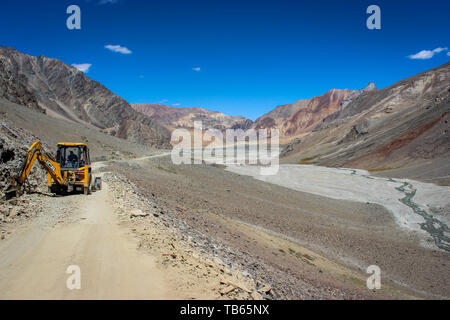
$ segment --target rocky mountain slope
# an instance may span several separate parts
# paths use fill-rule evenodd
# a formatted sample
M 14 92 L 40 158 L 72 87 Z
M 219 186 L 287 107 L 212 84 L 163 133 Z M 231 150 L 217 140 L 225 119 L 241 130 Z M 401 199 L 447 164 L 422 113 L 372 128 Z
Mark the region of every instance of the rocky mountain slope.
M 168 130 L 150 118 L 138 113 L 123 99 L 113 93 L 98 82 L 92 80 L 79 70 L 58 60 L 44 57 L 36 57 L 21 53 L 11 48 L 0 47 L 0 97 L 15 103 L 27 106 L 31 108 L 41 110 L 51 117 L 64 119 L 81 124 L 91 124 L 114 136 L 147 145 L 169 147 L 170 134 Z
M 4 190 L 10 184 L 12 177 L 16 176 L 21 169 L 23 162 L 26 157 L 30 145 L 35 141 L 41 141 L 38 137 L 23 129 L 15 126 L 11 123 L 2 118 L 1 117 L 0 128 L 0 199 L 4 198 Z M 28 178 L 28 183 L 31 188 L 43 192 L 47 191 L 43 188 L 47 186 L 41 181 L 46 181 L 46 178 L 44 170 L 38 166 L 34 166 L 32 169 Z M 51 150 L 45 141 L 43 147 L 47 150 Z
M 279 106 L 270 112 L 262 116 L 255 121 L 253 127 L 257 129 L 266 128 L 278 128 L 280 131 L 280 142 L 286 143 L 297 137 L 304 135 L 312 131 L 322 123 L 323 119 L 347 106 L 353 100 L 365 92 L 376 90 L 375 84 L 370 83 L 368 87 L 363 90 L 333 89 L 320 96 L 298 101 L 292 104 L 288 104 Z
M 18 174 L 29 148 L 33 142 L 41 141 L 46 152 L 54 155 L 56 151 L 56 143 L 64 141 L 78 141 L 88 143 L 91 154 L 91 160 L 95 161 L 134 158 L 152 154 L 160 151 L 154 148 L 118 138 L 102 132 L 95 126 L 88 124 L 81 124 L 62 119 L 58 119 L 47 116 L 39 110 L 13 103 L 0 97 L 0 200 L 3 196 L 4 188 L 8 186 L 11 181 L 11 177 Z M 47 192 L 47 173 L 37 162 L 33 167 L 28 180 L 33 190 Z
M 222 130 L 230 128 L 246 130 L 252 126 L 252 121 L 240 116 L 231 116 L 201 108 L 178 108 L 165 105 L 155 104 L 132 104 L 130 105 L 137 111 L 147 116 L 152 117 L 154 120 L 172 130 L 178 128 L 192 129 L 194 126 L 194 121 L 202 121 L 203 127 L 207 129 L 212 128 Z
M 422 171 L 417 166 L 420 162 L 425 165 L 422 170 L 429 170 L 450 157 L 449 119 L 450 115 L 450 62 L 442 66 L 422 73 L 401 81 L 381 90 L 372 90 L 359 95 L 343 107 L 331 114 L 307 136 L 301 138 L 301 141 L 292 146 L 283 161 L 289 163 L 312 163 L 329 166 L 340 166 L 369 169 L 375 172 L 416 166 L 414 170 L 416 173 Z M 447 183 L 449 172 L 449 166 L 439 166 L 442 170 L 434 171 L 432 179 L 439 183 Z

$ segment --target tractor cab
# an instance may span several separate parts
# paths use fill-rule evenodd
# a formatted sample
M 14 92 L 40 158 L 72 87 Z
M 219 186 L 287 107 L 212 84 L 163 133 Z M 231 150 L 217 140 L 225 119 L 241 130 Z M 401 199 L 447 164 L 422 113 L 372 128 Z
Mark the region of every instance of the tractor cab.
M 82 143 L 58 143 L 57 146 L 56 162 L 60 165 L 61 174 L 66 182 L 67 186 L 67 192 L 70 192 L 74 190 L 84 191 L 86 195 L 90 192 L 91 180 L 91 164 L 89 150 L 86 144 Z M 49 185 L 54 185 L 54 182 L 49 175 Z
M 57 148 L 56 160 L 60 165 L 62 170 L 78 170 L 86 166 L 90 165 L 90 158 L 89 151 L 85 143 L 58 143 Z

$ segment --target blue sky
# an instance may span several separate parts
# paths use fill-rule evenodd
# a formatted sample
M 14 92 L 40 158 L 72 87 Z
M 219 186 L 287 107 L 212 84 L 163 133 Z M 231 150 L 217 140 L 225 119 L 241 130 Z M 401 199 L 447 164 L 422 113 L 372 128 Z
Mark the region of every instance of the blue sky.
M 0 45 L 10 46 L 25 53 L 57 58 L 68 64 L 91 64 L 86 74 L 130 102 L 165 104 L 184 107 L 203 107 L 233 115 L 241 115 L 254 119 L 277 106 L 322 94 L 332 88 L 361 89 L 373 80 L 380 89 L 407 77 L 450 61 L 448 52 L 450 28 L 449 17 L 450 1 L 444 0 L 412 1 L 408 0 L 381 1 L 377 0 L 307 1 L 296 0 L 258 1 L 220 1 L 123 0 L 39 1 L 3 0 L 0 15 Z M 366 7 L 376 3 L 381 9 L 381 30 L 366 29 Z M 66 29 L 67 6 L 75 4 L 81 7 L 81 30 Z M 417 60 L 407 57 L 419 53 Z

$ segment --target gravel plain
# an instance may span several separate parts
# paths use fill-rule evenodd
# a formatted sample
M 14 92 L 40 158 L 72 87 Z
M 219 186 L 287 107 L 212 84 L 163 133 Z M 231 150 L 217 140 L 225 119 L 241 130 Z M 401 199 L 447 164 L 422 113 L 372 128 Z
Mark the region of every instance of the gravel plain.
M 173 165 L 169 156 L 131 162 L 113 161 L 108 164 L 108 170 L 122 174 L 135 183 L 144 197 L 147 197 L 194 229 L 230 249 L 225 253 L 213 252 L 226 262 L 237 264 L 244 271 L 272 286 L 277 298 L 309 299 L 434 298 L 449 298 L 449 253 L 432 246 L 432 240 L 427 248 L 421 245 L 421 237 L 415 232 L 408 232 L 399 227 L 394 215 L 381 205 L 375 203 L 335 199 L 290 189 L 227 171 L 221 165 Z M 374 264 L 381 268 L 384 290 L 373 292 L 366 288 L 366 267 Z

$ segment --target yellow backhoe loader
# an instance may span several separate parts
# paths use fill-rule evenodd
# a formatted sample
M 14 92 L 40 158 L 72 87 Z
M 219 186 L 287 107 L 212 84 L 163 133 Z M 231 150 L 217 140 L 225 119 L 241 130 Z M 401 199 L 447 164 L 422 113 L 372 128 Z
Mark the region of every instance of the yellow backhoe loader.
M 17 192 L 23 189 L 26 183 L 29 174 L 33 165 L 36 160 L 48 171 L 48 186 L 49 192 L 62 195 L 77 191 L 82 192 L 86 195 L 95 190 L 101 189 L 101 179 L 97 177 L 91 189 L 92 177 L 92 171 L 89 150 L 86 144 L 82 143 L 58 143 L 56 157 L 54 157 L 43 150 L 41 142 L 35 142 L 30 147 L 26 158 L 18 175 L 12 179 L 10 186 L 6 189 L 5 194 L 7 199 L 17 196 Z

